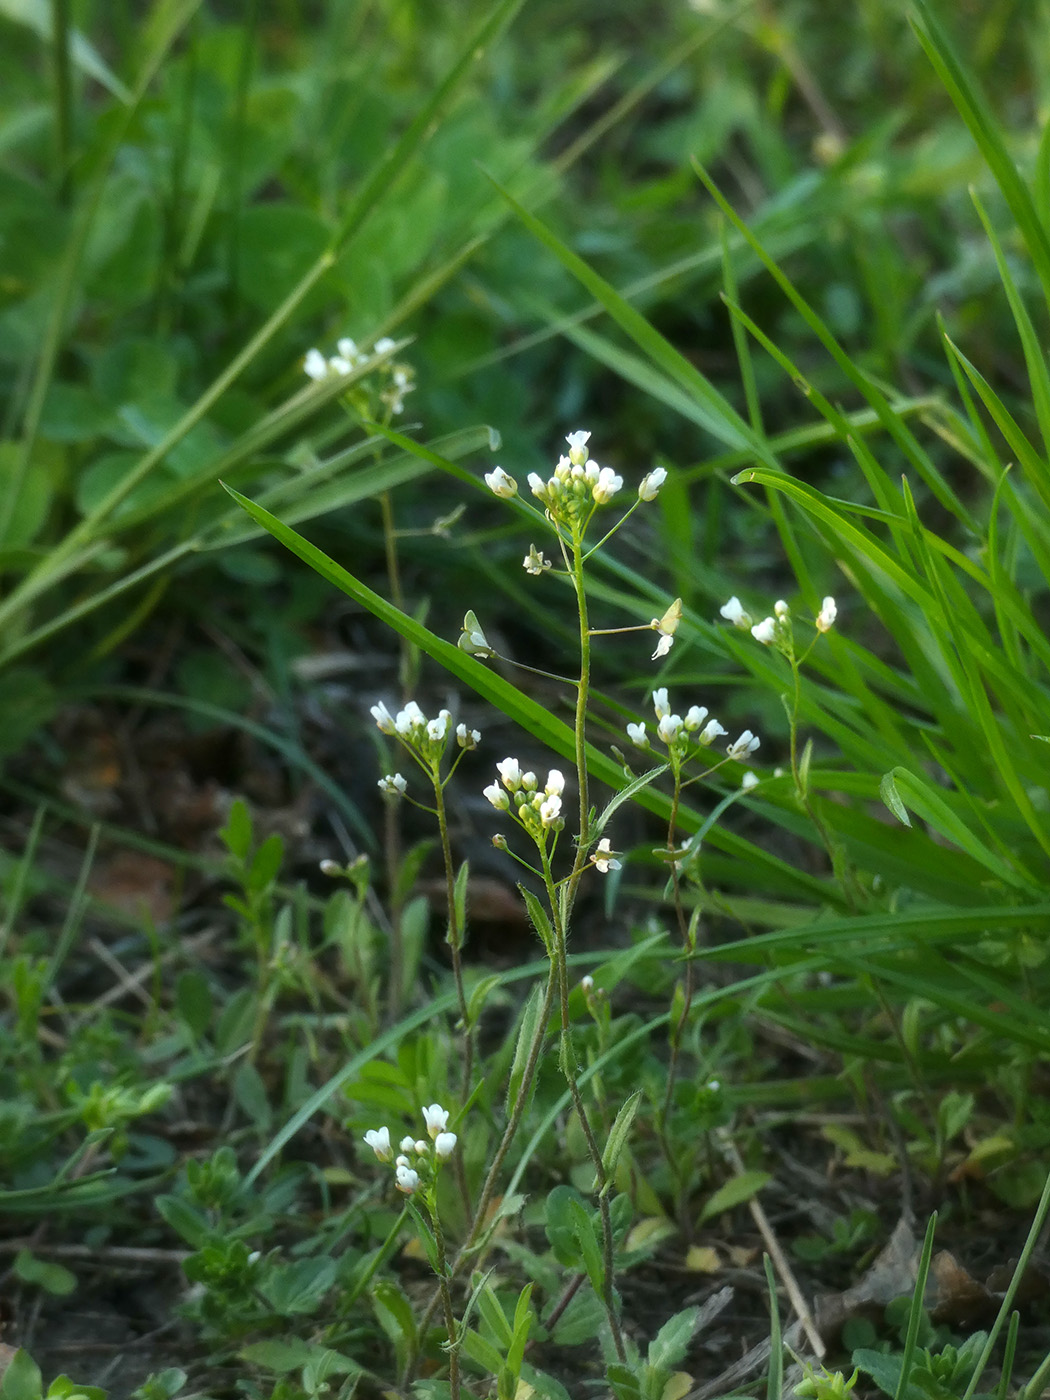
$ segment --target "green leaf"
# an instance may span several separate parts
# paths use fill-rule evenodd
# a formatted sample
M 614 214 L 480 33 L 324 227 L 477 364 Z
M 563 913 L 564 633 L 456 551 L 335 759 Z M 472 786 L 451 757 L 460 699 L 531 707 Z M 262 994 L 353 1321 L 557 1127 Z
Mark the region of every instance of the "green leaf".
M 893 772 L 884 775 L 880 784 L 880 793 L 885 804 L 894 815 L 907 827 L 911 827 L 911 821 L 906 808 L 898 792 Z
M 541 939 L 546 949 L 551 950 L 554 946 L 555 935 L 550 919 L 539 898 L 523 884 L 519 883 L 518 888 L 526 905 L 529 916 L 535 930 Z
M 28 1249 L 22 1249 L 17 1253 L 13 1265 L 14 1273 L 25 1282 L 39 1287 L 53 1296 L 64 1297 L 73 1293 L 77 1285 L 76 1275 L 60 1264 L 40 1259 Z
M 692 1306 L 672 1316 L 663 1326 L 649 1345 L 647 1357 L 649 1365 L 657 1370 L 670 1371 L 677 1367 L 684 1357 L 696 1328 L 700 1312 L 699 1306 Z
M 746 1171 L 734 1176 L 713 1194 L 702 1208 L 699 1219 L 701 1223 L 709 1219 L 751 1199 L 772 1179 L 770 1173 L 759 1171 Z
M 506 1099 L 507 1114 L 513 1113 L 516 1107 L 528 1062 L 531 1047 L 539 1028 L 545 998 L 543 989 L 538 983 L 532 990 L 522 1012 L 513 1061 L 509 1075 Z M 531 1094 L 534 1085 L 529 1088 Z
M 11 1359 L 0 1381 L 0 1400 L 39 1400 L 43 1393 L 41 1371 L 27 1351 L 19 1348 Z
M 642 1090 L 636 1090 L 629 1097 L 620 1109 L 612 1126 L 602 1157 L 602 1165 L 607 1181 L 614 1176 L 619 1158 L 626 1143 L 634 1118 L 642 1101 Z

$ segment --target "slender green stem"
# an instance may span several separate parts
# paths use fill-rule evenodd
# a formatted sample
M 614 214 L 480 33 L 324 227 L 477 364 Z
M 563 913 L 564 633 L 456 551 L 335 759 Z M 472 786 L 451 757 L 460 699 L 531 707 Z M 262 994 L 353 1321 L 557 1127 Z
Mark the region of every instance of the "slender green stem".
M 446 881 L 446 896 L 448 911 L 447 942 L 451 952 L 453 974 L 464 1038 L 464 1062 L 460 1103 L 465 1106 L 470 1096 L 475 1048 L 474 1033 L 470 1020 L 463 979 L 461 954 L 464 932 L 460 925 L 456 896 L 456 879 L 449 835 L 443 785 L 438 767 L 436 763 L 431 773 Z M 470 1220 L 471 1210 L 469 1190 L 461 1153 L 455 1157 L 455 1171 L 466 1217 Z
M 571 548 L 571 577 L 577 601 L 580 635 L 580 671 L 577 693 L 575 717 L 575 758 L 579 795 L 579 828 L 576 854 L 572 871 L 564 887 L 562 918 L 563 927 L 568 924 L 581 877 L 588 862 L 588 834 L 590 807 L 586 744 L 586 722 L 589 694 L 591 652 L 588 613 L 584 574 L 584 563 L 581 533 L 574 532 Z
M 62 204 L 68 203 L 71 192 L 72 168 L 72 77 L 70 57 L 70 35 L 71 29 L 70 0 L 51 0 L 52 26 L 52 57 L 54 73 L 55 125 L 58 197 Z
M 681 798 L 682 786 L 680 765 L 676 762 L 673 767 L 674 785 L 667 835 L 674 908 L 683 950 L 686 954 L 682 1005 L 679 1017 L 672 1014 L 670 1025 L 669 1058 L 665 1096 L 658 1122 L 660 1140 L 668 1166 L 679 1187 L 683 1184 L 677 1162 L 671 1149 L 668 1134 L 668 1128 L 683 1041 L 693 998 L 695 977 L 693 953 L 695 949 L 695 931 L 686 917 L 682 900 L 678 864 L 674 854 L 677 844 L 677 816 Z
M 544 867 L 544 879 L 553 920 L 554 937 L 552 962 L 556 970 L 560 1009 L 560 1066 L 570 1092 L 595 1173 L 602 1230 L 603 1256 L 603 1302 L 618 1358 L 622 1362 L 626 1362 L 626 1350 L 617 1312 L 614 1285 L 615 1269 L 614 1244 L 608 1196 L 609 1184 L 601 1154 L 578 1083 L 578 1070 L 571 1035 L 571 1021 L 568 1001 L 569 993 L 566 928 L 561 916 L 561 903 L 545 849 L 541 849 Z
M 451 1400 L 460 1400 L 459 1352 L 460 1343 L 449 1283 L 450 1277 L 440 1216 L 435 1201 L 428 1199 L 427 1204 L 437 1249 L 439 1265 L 439 1289 L 444 1310 L 448 1340 L 449 1370 L 449 1384 Z

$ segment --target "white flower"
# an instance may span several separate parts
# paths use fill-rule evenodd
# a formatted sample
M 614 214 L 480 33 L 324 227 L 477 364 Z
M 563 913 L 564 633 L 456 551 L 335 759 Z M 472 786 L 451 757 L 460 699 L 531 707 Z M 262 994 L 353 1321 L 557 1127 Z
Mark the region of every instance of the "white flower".
M 776 618 L 782 621 L 787 619 L 790 614 L 789 606 L 786 601 L 781 599 L 776 601 L 774 605 L 774 611 Z
M 400 1141 L 399 1146 L 402 1153 L 406 1153 L 414 1150 L 415 1144 L 415 1140 L 410 1136 L 406 1136 Z
M 410 1159 L 406 1156 L 402 1154 L 395 1159 L 395 1165 L 399 1167 L 406 1167 L 410 1166 Z
M 565 779 L 562 773 L 558 770 L 550 770 L 545 787 L 545 791 L 548 796 L 555 795 L 560 796 L 564 793 Z
M 657 720 L 670 713 L 670 709 L 668 697 L 668 691 L 666 687 L 661 687 L 653 690 L 652 700 Z
M 745 772 L 741 781 L 741 788 L 746 791 L 758 785 L 760 780 L 756 774 L 750 770 Z
M 433 741 L 441 741 L 446 737 L 449 721 L 451 717 L 449 711 L 443 710 L 436 719 L 429 721 L 426 727 L 428 737 Z
M 667 654 L 673 644 L 673 639 L 682 618 L 682 602 L 681 598 L 676 598 L 659 619 L 652 619 L 650 626 L 661 633 L 661 637 L 651 659 L 657 659 Z
M 524 569 L 531 575 L 538 576 L 551 568 L 551 561 L 544 556 L 536 548 L 534 544 L 530 544 L 529 553 L 524 557 L 523 564 Z
M 648 737 L 646 731 L 646 725 L 644 723 L 627 723 L 626 730 L 628 736 L 634 744 L 641 748 L 647 748 L 650 746 Z
M 687 712 L 684 721 L 684 726 L 688 732 L 692 732 L 700 728 L 707 717 L 709 710 L 705 707 L 699 707 L 693 704 Z
M 528 771 L 521 775 L 521 787 L 529 792 L 534 792 L 537 787 L 537 779 L 535 773 Z
M 504 784 L 508 791 L 515 792 L 521 786 L 522 776 L 519 762 L 516 758 L 508 757 L 496 764 L 497 769 Z
M 624 480 L 609 467 L 602 467 L 599 472 L 592 489 L 593 499 L 598 504 L 608 503 L 622 488 Z
M 658 735 L 665 744 L 670 745 L 675 741 L 683 727 L 683 720 L 679 715 L 669 714 L 661 717 L 657 727 Z
M 426 719 L 416 701 L 409 701 L 401 711 L 399 711 L 394 721 L 395 728 L 398 734 L 405 737 L 411 734 L 414 730 L 424 728 L 427 723 Z
M 591 853 L 590 860 L 602 874 L 612 870 L 618 869 L 622 866 L 620 861 L 616 859 L 611 847 L 610 841 L 607 837 L 600 840 L 594 852 Z
M 343 376 L 353 373 L 354 365 L 348 360 L 339 355 L 330 357 L 328 364 L 328 368 L 331 373 Z
M 316 381 L 324 380 L 329 372 L 327 360 L 317 348 L 311 348 L 307 353 L 304 359 L 303 368 L 307 376 Z
M 698 737 L 700 745 L 708 746 L 718 737 L 726 735 L 728 731 L 724 729 L 720 723 L 716 720 L 712 719 Z
M 815 626 L 819 632 L 827 632 L 833 625 L 837 616 L 837 608 L 834 598 L 827 595 L 823 600 L 821 610 L 815 620 Z
M 417 1155 L 424 1155 L 428 1150 L 428 1143 L 424 1140 L 416 1140 L 413 1145 Z
M 429 1136 L 433 1140 L 441 1133 L 446 1131 L 450 1111 L 443 1109 L 439 1104 L 435 1103 L 421 1109 Z
M 546 797 L 539 807 L 539 813 L 543 826 L 547 827 L 559 820 L 562 808 L 562 798 L 555 793 Z
M 337 343 L 337 348 L 339 355 L 352 364 L 366 357 L 362 353 L 354 340 L 348 337 L 343 337 Z
M 776 623 L 774 617 L 767 617 L 759 623 L 751 627 L 751 632 L 754 638 L 765 645 L 771 644 L 775 638 L 776 630 Z
M 444 1161 L 452 1154 L 457 1142 L 457 1134 L 449 1132 L 443 1132 L 438 1134 L 434 1141 L 435 1156 Z
M 385 1162 L 391 1159 L 392 1153 L 389 1129 L 385 1126 L 375 1130 L 369 1130 L 364 1136 L 364 1141 L 373 1151 L 378 1159 Z
M 740 602 L 739 598 L 734 595 L 720 609 L 720 615 L 731 622 L 735 626 L 743 631 L 751 627 L 751 618 Z
M 589 995 L 593 991 L 594 985 L 594 979 L 589 973 L 581 979 L 580 985 L 585 995 Z
M 586 447 L 591 435 L 590 431 L 578 430 L 565 436 L 569 447 L 569 458 L 572 463 L 582 465 L 586 458 Z
M 412 1195 L 418 1187 L 419 1181 L 419 1175 L 414 1169 L 405 1165 L 399 1165 L 396 1170 L 395 1183 L 398 1190 L 406 1195 Z
M 648 502 L 654 500 L 667 477 L 666 468 L 658 467 L 644 477 L 638 487 L 638 496 L 641 501 Z
M 397 796 L 403 795 L 407 787 L 407 780 L 399 772 L 392 775 L 386 775 L 377 782 L 379 787 L 386 795 Z
M 490 786 L 483 789 L 483 794 L 492 805 L 499 810 L 509 810 L 510 804 L 506 792 L 494 781 Z
M 456 740 L 459 747 L 465 750 L 472 750 L 476 748 L 482 737 L 480 732 L 476 729 L 468 729 L 464 723 L 459 723 L 456 728 Z
M 749 730 L 745 730 L 726 750 L 731 759 L 742 761 L 746 758 L 760 746 L 760 739 Z
M 393 716 L 382 701 L 371 707 L 370 712 L 381 732 L 391 735 L 395 733 L 395 721 Z
M 533 472 L 528 474 L 527 481 L 532 493 L 541 500 L 545 501 L 547 498 L 547 483 L 540 477 L 538 473 Z
M 376 341 L 373 350 L 373 355 L 384 355 L 394 350 L 396 343 L 391 337 L 382 337 Z
M 491 472 L 485 474 L 484 479 L 494 494 L 501 498 L 508 499 L 516 495 L 518 490 L 517 482 L 500 466 L 496 466 Z

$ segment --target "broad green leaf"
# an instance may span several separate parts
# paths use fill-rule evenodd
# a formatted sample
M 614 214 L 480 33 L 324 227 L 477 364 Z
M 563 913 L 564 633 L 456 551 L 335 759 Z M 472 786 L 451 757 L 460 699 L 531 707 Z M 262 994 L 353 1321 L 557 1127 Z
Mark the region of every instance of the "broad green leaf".
M 636 1090 L 622 1105 L 611 1128 L 607 1142 L 602 1154 L 602 1164 L 607 1180 L 614 1176 L 619 1158 L 627 1141 L 634 1118 L 641 1104 L 642 1090 Z
M 746 1171 L 732 1177 L 705 1202 L 699 1217 L 700 1224 L 756 1196 L 772 1178 L 771 1173 L 759 1171 Z

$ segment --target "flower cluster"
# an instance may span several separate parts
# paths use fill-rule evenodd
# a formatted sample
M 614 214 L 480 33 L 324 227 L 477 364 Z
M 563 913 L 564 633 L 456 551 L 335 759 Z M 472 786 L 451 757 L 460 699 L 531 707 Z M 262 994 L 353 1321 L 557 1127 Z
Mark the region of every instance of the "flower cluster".
M 452 717 L 449 710 L 443 708 L 435 719 L 428 719 L 415 701 L 409 701 L 395 716 L 381 700 L 369 710 L 381 732 L 396 737 L 409 752 L 429 771 L 436 771 L 448 745 Z M 399 797 L 405 793 L 408 783 L 400 773 L 387 774 L 379 780 L 378 786 L 387 796 Z M 481 739 L 480 732 L 461 723 L 453 730 L 458 747 L 462 750 L 473 750 Z
M 591 433 L 579 430 L 567 435 L 568 453 L 561 456 L 553 473 L 546 481 L 537 473 L 529 473 L 528 483 L 533 495 L 541 502 L 551 520 L 582 529 L 597 506 L 608 504 L 623 488 L 623 478 L 610 467 L 603 467 L 589 455 L 587 446 Z M 518 493 L 518 485 L 515 479 L 499 465 L 485 475 L 485 482 L 497 496 L 508 500 Z M 648 472 L 638 487 L 638 499 L 647 502 L 655 498 L 667 475 L 666 470 L 661 467 Z M 530 573 L 538 573 L 550 566 L 536 562 L 542 558 L 531 548 L 524 565 Z
M 728 732 L 717 719 L 709 718 L 708 708 L 692 705 L 683 717 L 671 711 L 667 688 L 662 687 L 655 690 L 652 697 L 655 715 L 657 736 L 667 748 L 673 763 L 678 765 L 701 748 L 709 748 L 717 738 L 726 736 Z M 760 739 L 749 730 L 745 730 L 726 749 L 729 758 L 738 761 L 746 760 L 760 745 Z M 626 727 L 628 736 L 634 744 L 643 749 L 651 747 L 645 723 L 629 723 Z
M 421 1184 L 433 1179 L 441 1163 L 450 1157 L 457 1143 L 457 1134 L 447 1131 L 449 1112 L 436 1103 L 421 1110 L 430 1141 L 406 1136 L 400 1140 L 398 1154 L 395 1158 L 389 1128 L 385 1126 L 364 1133 L 364 1141 L 373 1151 L 378 1160 L 385 1163 L 393 1162 L 395 1169 L 395 1185 L 404 1195 L 413 1195 Z
M 316 348 L 311 348 L 304 357 L 303 370 L 311 380 L 322 381 L 334 377 L 344 377 L 352 374 L 375 357 L 388 356 L 397 343 L 389 337 L 379 338 L 371 351 L 362 350 L 352 338 L 344 337 L 337 342 L 337 354 L 327 358 Z M 379 392 L 379 398 L 395 416 L 403 411 L 405 395 L 415 388 L 415 378 L 412 366 L 388 360 L 377 368 L 387 381 Z
M 561 814 L 565 779 L 559 770 L 550 770 L 545 786 L 540 790 L 536 774 L 530 771 L 523 772 L 517 758 L 506 758 L 496 765 L 502 784 L 494 782 L 483 790 L 483 795 L 497 810 L 510 812 L 538 844 L 545 844 L 548 833 L 560 831 L 564 824 Z
M 777 600 L 772 614 L 755 623 L 750 614 L 745 610 L 737 597 L 733 596 L 720 609 L 721 616 L 729 621 L 738 629 L 751 632 L 752 636 L 764 645 L 773 645 L 788 654 L 792 646 L 792 633 L 790 607 L 785 600 Z M 831 595 L 824 597 L 820 611 L 814 619 L 814 626 L 819 633 L 825 633 L 834 625 L 837 614 L 836 601 Z

